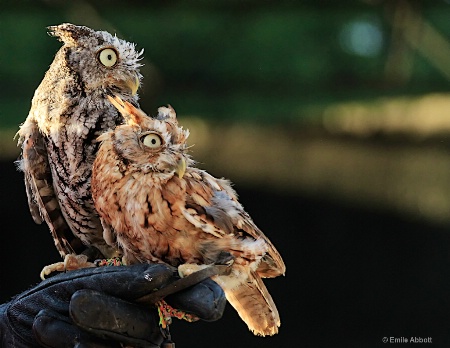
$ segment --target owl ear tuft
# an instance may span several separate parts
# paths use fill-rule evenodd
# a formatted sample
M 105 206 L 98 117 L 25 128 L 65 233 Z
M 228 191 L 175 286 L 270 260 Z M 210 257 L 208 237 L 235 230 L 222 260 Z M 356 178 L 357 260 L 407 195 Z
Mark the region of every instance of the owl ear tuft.
M 69 23 L 65 23 L 55 26 L 51 26 L 47 27 L 49 35 L 57 38 L 66 44 L 70 45 L 79 44 L 80 41 L 82 41 L 82 38 L 92 35 L 94 31 L 87 27 L 83 26 L 79 26 Z
M 175 111 L 171 105 L 166 106 L 168 107 L 159 107 L 158 110 L 158 114 L 156 118 L 159 120 L 166 120 L 168 119 L 174 122 L 177 122 L 176 112 Z
M 139 126 L 141 125 L 146 117 L 148 117 L 142 110 L 137 108 L 130 103 L 121 99 L 120 97 L 116 96 L 112 97 L 108 95 L 107 97 L 111 103 L 115 106 L 125 119 L 127 123 L 131 125 L 135 124 Z

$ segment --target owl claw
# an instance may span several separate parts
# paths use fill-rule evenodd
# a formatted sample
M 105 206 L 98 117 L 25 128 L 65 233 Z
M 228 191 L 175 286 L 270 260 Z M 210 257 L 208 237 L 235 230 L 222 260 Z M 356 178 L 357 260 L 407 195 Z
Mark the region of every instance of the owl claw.
M 78 269 L 91 267 L 95 267 L 95 263 L 88 262 L 88 256 L 81 254 L 82 255 L 69 254 L 65 256 L 64 261 L 55 263 L 45 266 L 42 270 L 39 277 L 43 280 L 49 275 L 54 272 L 57 271 L 61 272 L 74 270 Z
M 223 251 L 221 251 L 218 256 L 215 262 L 213 263 L 216 265 L 224 265 L 229 267 L 233 265 L 235 259 L 233 255 L 231 255 L 231 253 Z

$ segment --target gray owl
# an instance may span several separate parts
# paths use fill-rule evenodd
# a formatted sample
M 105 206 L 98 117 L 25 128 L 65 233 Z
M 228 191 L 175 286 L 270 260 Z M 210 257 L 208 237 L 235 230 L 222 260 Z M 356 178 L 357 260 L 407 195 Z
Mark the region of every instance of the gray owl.
M 36 223 L 47 222 L 57 249 L 63 258 L 83 251 L 86 246 L 94 246 L 106 257 L 117 256 L 117 250 L 104 241 L 102 227 L 91 197 L 91 170 L 98 146 L 96 139 L 99 135 L 121 123 L 122 118 L 107 99 L 107 95 L 119 95 L 125 100 L 137 106 L 137 91 L 141 77 L 139 70 L 142 51 L 137 53 L 134 44 L 120 39 L 104 31 L 95 31 L 87 27 L 67 23 L 48 28 L 50 35 L 56 37 L 63 43 L 41 83 L 35 92 L 29 114 L 18 133 L 22 153 L 17 165 L 25 174 L 25 184 L 31 215 Z

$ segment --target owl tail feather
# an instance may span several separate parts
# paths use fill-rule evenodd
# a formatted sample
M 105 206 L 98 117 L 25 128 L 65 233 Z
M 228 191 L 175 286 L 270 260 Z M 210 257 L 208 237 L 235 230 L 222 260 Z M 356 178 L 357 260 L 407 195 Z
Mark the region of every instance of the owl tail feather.
M 227 299 L 237 312 L 243 321 L 247 324 L 250 331 L 259 336 L 273 335 L 277 333 L 280 325 L 280 318 L 276 307 L 267 289 L 259 275 L 254 272 L 252 272 L 247 280 L 234 287 L 230 287 L 223 281 L 226 276 L 221 276 L 213 278 L 223 289 Z

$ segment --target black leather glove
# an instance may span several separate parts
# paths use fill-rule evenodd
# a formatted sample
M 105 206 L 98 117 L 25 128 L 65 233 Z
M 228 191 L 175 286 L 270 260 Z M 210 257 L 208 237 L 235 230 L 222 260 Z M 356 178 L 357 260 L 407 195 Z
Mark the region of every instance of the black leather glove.
M 137 304 L 133 301 L 162 287 L 174 280 L 173 271 L 164 265 L 140 265 L 90 268 L 73 271 L 57 275 L 40 283 L 7 303 L 0 306 L 0 347 L 50 347 L 54 348 L 67 347 L 90 347 L 94 348 L 107 347 L 120 347 L 124 345 L 136 347 L 158 347 L 164 339 L 158 324 L 157 311 L 151 305 Z M 204 320 L 210 321 L 219 319 L 222 315 L 226 302 L 223 292 L 213 280 L 207 279 L 192 287 L 169 296 L 165 300 L 175 307 L 194 314 Z

